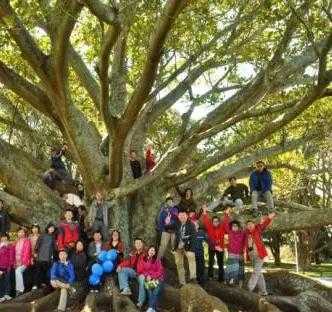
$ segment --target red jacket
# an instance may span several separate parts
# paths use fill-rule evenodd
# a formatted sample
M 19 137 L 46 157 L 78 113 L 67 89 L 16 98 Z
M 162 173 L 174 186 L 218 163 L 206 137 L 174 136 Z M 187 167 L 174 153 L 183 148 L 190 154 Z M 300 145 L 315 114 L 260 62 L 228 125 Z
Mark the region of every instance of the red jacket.
M 75 243 L 79 240 L 79 236 L 80 232 L 78 223 L 72 222 L 73 223 L 68 223 L 65 221 L 59 224 L 58 228 L 59 232 L 57 238 L 57 244 L 58 250 L 62 250 L 67 247 L 71 247 L 68 245 L 71 243 Z
M 272 221 L 269 217 L 265 218 L 263 222 L 259 224 L 256 224 L 254 230 L 250 232 L 247 228 L 246 233 L 246 251 L 248 261 L 249 259 L 248 241 L 250 235 L 251 236 L 254 244 L 255 244 L 258 254 L 258 256 L 262 259 L 263 259 L 268 256 L 268 254 L 263 241 L 262 238 L 262 234 L 267 227 L 269 226 Z
M 153 154 L 151 149 L 148 149 L 146 152 L 146 156 L 145 154 L 146 160 L 146 169 L 148 172 L 152 170 L 155 167 L 156 163 L 155 159 L 154 154 Z
M 164 278 L 164 269 L 159 259 L 155 259 L 155 261 L 146 257 L 141 257 L 139 260 L 137 267 L 137 273 L 146 277 L 150 276 L 152 279 L 163 280 Z
M 138 262 L 147 255 L 144 249 L 141 253 L 139 253 L 136 251 L 131 252 L 129 256 L 129 258 L 125 259 L 122 260 L 118 266 L 120 268 L 131 268 L 137 271 Z
M 0 249 L 0 270 L 6 270 L 7 272 L 14 267 L 15 263 L 15 249 L 13 245 L 11 244 L 7 244 L 9 245 L 3 246 Z
M 226 230 L 224 222 L 220 222 L 219 226 L 218 227 L 214 227 L 212 221 L 209 217 L 208 214 L 203 214 L 203 223 L 208 235 L 209 241 L 209 245 L 211 249 L 215 249 L 218 246 L 224 249 L 224 236 L 226 232 Z

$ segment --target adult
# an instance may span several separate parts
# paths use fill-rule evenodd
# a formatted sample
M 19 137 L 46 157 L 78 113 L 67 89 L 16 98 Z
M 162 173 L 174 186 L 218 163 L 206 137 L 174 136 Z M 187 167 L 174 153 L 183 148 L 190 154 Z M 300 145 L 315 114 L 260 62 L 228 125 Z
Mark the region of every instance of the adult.
M 146 255 L 140 258 L 137 267 L 137 272 L 139 276 L 139 284 L 145 285 L 146 291 L 142 292 L 139 293 L 138 304 L 137 303 L 138 308 L 142 308 L 145 302 L 146 298 L 146 292 L 148 296 L 148 308 L 147 312 L 156 312 L 157 304 L 160 297 L 163 283 L 164 279 L 164 269 L 161 262 L 157 257 L 156 247 L 150 246 Z
M 264 296 L 268 294 L 267 291 L 264 276 L 262 270 L 264 263 L 265 258 L 268 256 L 267 251 L 262 238 L 262 234 L 268 226 L 269 226 L 276 215 L 275 213 L 272 213 L 267 216 L 261 219 L 260 223 L 256 224 L 251 220 L 247 221 L 246 238 L 246 249 L 247 259 L 252 261 L 253 268 L 253 272 L 250 278 L 248 283 L 248 287 L 249 291 L 254 291 L 257 285 L 260 293 L 260 294 Z
M 23 276 L 24 271 L 31 265 L 32 256 L 31 243 L 27 236 L 27 230 L 24 228 L 20 228 L 17 233 L 18 238 L 15 244 L 15 270 L 16 292 L 16 296 L 23 294 L 25 288 Z
M 77 241 L 76 243 L 75 250 L 70 259 L 70 260 L 73 265 L 75 274 L 76 281 L 81 282 L 86 280 L 88 275 L 88 265 L 87 256 L 84 249 L 84 245 L 82 241 Z
M 117 263 L 119 263 L 122 259 L 124 255 L 125 248 L 124 244 L 121 239 L 121 235 L 119 231 L 118 230 L 114 230 L 111 232 L 110 239 L 109 246 L 108 246 L 110 250 L 116 250 L 117 254 L 118 254 Z
M 64 214 L 64 218 L 65 220 L 59 223 L 58 227 L 57 246 L 59 251 L 66 249 L 66 251 L 70 254 L 74 251 L 76 243 L 79 239 L 80 231 L 79 226 L 77 222 L 73 221 L 73 214 L 72 210 L 68 209 L 66 209 Z
M 75 280 L 75 276 L 73 264 L 68 260 L 68 256 L 67 251 L 63 250 L 59 252 L 59 261 L 54 263 L 51 269 L 51 283 L 52 287 L 60 289 L 60 297 L 58 307 L 58 312 L 65 312 L 66 310 L 67 303 L 68 291 L 75 291 L 72 285 Z
M 98 256 L 101 251 L 106 250 L 108 249 L 106 244 L 103 243 L 102 239 L 102 235 L 100 231 L 95 231 L 93 234 L 93 241 L 89 243 L 87 252 L 88 256 L 89 266 L 92 266 L 96 261 L 97 263 Z
M 176 233 L 175 235 L 178 219 L 178 208 L 173 201 L 173 197 L 167 197 L 165 202 L 162 206 L 158 218 L 157 229 L 160 234 L 161 232 L 160 249 L 159 247 L 158 257 L 159 259 L 163 257 L 170 242 L 171 245 L 171 250 L 173 251 L 175 247 L 176 237 Z
M 109 211 L 111 207 L 111 203 L 110 202 L 105 200 L 101 192 L 97 191 L 95 195 L 95 198 L 91 204 L 88 216 L 88 222 L 92 229 L 92 231 L 101 231 L 104 241 L 108 240 L 109 217 Z
M 179 212 L 178 219 L 176 234 L 175 254 L 175 262 L 177 267 L 179 282 L 181 285 L 185 285 L 186 283 L 184 263 L 184 257 L 186 256 L 189 266 L 189 272 L 190 282 L 196 283 L 196 270 L 195 249 L 196 229 L 194 224 L 189 218 L 186 212 Z
M 8 232 L 9 232 L 10 228 L 10 221 L 8 213 L 5 208 L 4 202 L 0 199 L 0 234 L 4 234 Z
M 129 255 L 129 258 L 122 260 L 119 264 L 117 268 L 118 277 L 120 290 L 121 290 L 121 294 L 129 296 L 132 294 L 131 290 L 129 286 L 129 280 L 138 278 L 137 271 L 137 266 L 141 258 L 145 256 L 146 254 L 143 241 L 139 238 L 134 239 L 134 247 L 132 251 Z M 143 295 L 140 295 L 145 291 L 143 283 L 139 283 L 139 297 Z
M 62 145 L 64 146 L 60 149 L 56 149 L 58 148 L 53 149 L 51 156 L 51 167 L 56 173 L 58 177 L 62 180 L 64 180 L 68 178 L 69 176 L 65 165 L 62 159 L 62 157 L 68 149 L 68 146 L 66 145 Z
M 15 263 L 15 250 L 13 246 L 9 241 L 9 235 L 6 233 L 1 233 L 0 236 L 0 303 L 12 299 L 11 294 L 11 273 Z
M 207 205 L 203 205 L 203 223 L 208 235 L 209 245 L 209 254 L 208 277 L 213 279 L 214 273 L 215 256 L 217 258 L 218 272 L 218 281 L 220 282 L 224 281 L 224 238 L 226 230 L 225 223 L 220 221 L 219 217 L 215 216 L 211 219 L 208 215 L 208 209 Z M 231 208 L 227 207 L 225 211 L 225 215 L 229 214 Z
M 34 280 L 34 284 L 35 288 L 39 288 L 44 285 L 49 285 L 50 278 L 49 277 L 49 271 L 51 267 L 53 261 L 55 257 L 56 250 L 55 231 L 55 227 L 53 223 L 50 223 L 46 226 L 45 233 L 41 234 L 38 239 L 36 243 L 35 249 L 36 257 L 36 277 Z
M 31 229 L 31 233 L 29 236 L 30 241 L 31 245 L 32 255 L 32 259 L 31 264 L 32 264 L 27 272 L 28 278 L 25 276 L 26 277 L 26 281 L 28 280 L 31 288 L 32 285 L 32 290 L 38 289 L 37 288 L 36 284 L 34 286 L 37 275 L 37 267 L 36 263 L 37 259 L 36 246 L 38 240 L 40 236 L 40 228 L 38 224 L 33 224 L 32 228 Z
M 135 151 L 131 151 L 129 156 L 130 164 L 132 172 L 133 178 L 136 179 L 140 178 L 142 175 L 142 169 L 140 161 L 137 158 L 136 152 Z
M 271 172 L 267 169 L 265 163 L 260 160 L 255 163 L 255 170 L 251 173 L 249 182 L 252 202 L 252 209 L 256 215 L 258 211 L 258 200 L 262 198 L 266 201 L 268 211 L 274 211 L 274 203 L 272 193 L 272 184 L 273 184 Z
M 200 216 L 196 215 L 197 207 L 197 205 L 193 197 L 194 196 L 192 188 L 188 188 L 183 191 L 177 186 L 175 188 L 180 197 L 180 201 L 178 205 L 177 204 L 179 212 L 185 212 L 189 215 L 190 219 L 194 220 L 199 219 Z
M 237 183 L 237 180 L 234 176 L 229 178 L 229 182 L 230 184 L 228 188 L 224 191 L 223 196 L 223 204 L 225 205 L 234 204 L 236 209 L 235 210 L 236 214 L 243 210 L 244 202 L 245 199 L 249 196 L 249 192 L 248 188 L 245 184 L 241 183 Z
M 148 144 L 147 147 L 145 155 L 146 163 L 146 173 L 150 173 L 156 165 L 155 154 L 154 156 L 153 148 L 152 144 Z

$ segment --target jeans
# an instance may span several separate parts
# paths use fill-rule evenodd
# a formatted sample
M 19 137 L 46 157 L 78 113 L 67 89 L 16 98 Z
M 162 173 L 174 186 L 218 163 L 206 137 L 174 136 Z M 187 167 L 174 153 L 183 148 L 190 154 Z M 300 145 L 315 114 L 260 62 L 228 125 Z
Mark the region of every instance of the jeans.
M 11 271 L 5 272 L 7 271 L 3 270 L 0 269 L 3 273 L 0 277 L 0 298 L 1 298 L 6 295 L 10 295 L 11 293 Z
M 209 259 L 208 274 L 209 278 L 213 278 L 214 274 L 214 270 L 215 256 L 215 254 L 217 258 L 218 270 L 218 281 L 220 282 L 224 281 L 224 252 L 222 251 L 220 252 L 209 248 Z
M 145 284 L 145 277 L 142 275 L 141 274 L 138 278 L 139 287 L 138 302 L 139 304 L 143 305 L 145 303 L 146 297 L 146 292 L 144 284 Z
M 16 287 L 16 291 L 20 292 L 24 292 L 25 288 L 24 285 L 23 272 L 24 272 L 26 268 L 23 264 L 22 266 L 17 267 L 15 271 L 15 277 Z
M 129 289 L 129 280 L 132 279 L 137 278 L 137 274 L 134 269 L 130 268 L 122 268 L 118 273 L 119 286 L 120 290 Z
M 255 252 L 250 252 L 250 257 L 252 261 L 253 267 L 253 272 L 250 278 L 248 283 L 248 287 L 249 291 L 253 291 L 258 285 L 258 288 L 261 293 L 265 294 L 267 293 L 265 281 L 264 276 L 262 272 L 262 268 L 264 263 L 264 260 L 259 257 Z
M 175 262 L 177 267 L 179 283 L 182 285 L 186 284 L 185 274 L 184 261 L 184 256 L 186 256 L 188 261 L 190 279 L 196 279 L 196 266 L 195 253 L 190 251 L 186 251 L 182 249 L 178 249 L 175 253 Z
M 262 198 L 264 199 L 267 205 L 268 211 L 270 212 L 274 210 L 274 204 L 273 197 L 271 191 L 267 191 L 263 193 L 262 191 L 253 191 L 251 195 L 252 203 L 252 208 L 256 210 L 258 209 L 258 200 Z
M 158 302 L 160 298 L 162 291 L 162 286 L 161 281 L 158 286 L 155 288 L 151 290 L 152 289 L 147 290 L 148 296 L 148 307 L 153 309 L 156 310 Z
M 232 199 L 226 198 L 223 201 L 223 205 L 227 205 L 228 204 L 233 205 L 234 203 L 235 207 L 235 210 L 237 213 L 242 211 L 244 207 L 244 203 L 243 203 L 242 199 L 239 198 L 234 200 L 234 202 Z
M 171 244 L 171 249 L 173 250 L 175 246 L 176 237 L 175 233 L 163 232 L 162 232 L 161 236 L 160 245 L 159 249 L 158 256 L 159 259 L 163 258 L 169 244 L 170 242 Z

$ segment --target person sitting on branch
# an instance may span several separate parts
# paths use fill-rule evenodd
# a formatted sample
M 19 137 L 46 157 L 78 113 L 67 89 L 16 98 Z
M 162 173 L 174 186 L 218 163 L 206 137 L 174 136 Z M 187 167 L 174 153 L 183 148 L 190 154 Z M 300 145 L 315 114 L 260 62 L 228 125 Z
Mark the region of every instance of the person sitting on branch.
M 230 204 L 234 204 L 236 209 L 234 213 L 240 213 L 243 209 L 244 202 L 247 197 L 249 197 L 249 192 L 248 188 L 245 184 L 239 183 L 237 183 L 236 177 L 232 176 L 234 177 L 229 178 L 229 180 L 230 186 L 224 191 L 223 198 L 223 204 L 226 205 Z

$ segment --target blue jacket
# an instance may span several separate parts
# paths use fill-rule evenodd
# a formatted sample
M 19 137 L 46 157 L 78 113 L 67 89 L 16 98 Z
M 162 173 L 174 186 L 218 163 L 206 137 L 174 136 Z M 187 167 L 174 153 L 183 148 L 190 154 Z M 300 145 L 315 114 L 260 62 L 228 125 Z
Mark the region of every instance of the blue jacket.
M 62 282 L 72 284 L 75 280 L 75 276 L 73 264 L 69 261 L 68 260 L 67 265 L 59 261 L 54 263 L 51 269 L 51 280 L 58 280 Z
M 256 191 L 262 191 L 263 193 L 267 191 L 271 191 L 272 193 L 272 176 L 270 172 L 266 169 L 265 168 L 262 172 L 254 171 L 251 173 L 250 178 L 249 185 L 250 183 L 250 190 L 251 192 Z
M 204 249 L 203 242 L 207 242 L 208 240 L 208 238 L 206 232 L 201 229 L 199 229 L 196 235 L 195 244 L 195 254 L 197 257 L 202 256 L 204 257 Z
M 171 207 L 169 207 L 163 206 L 160 211 L 158 219 L 157 228 L 158 231 L 161 232 L 171 232 L 175 233 L 176 229 L 177 221 L 178 217 L 178 210 L 177 206 Z M 169 214 L 171 215 L 171 220 L 169 225 L 166 225 L 165 222 L 166 219 Z

